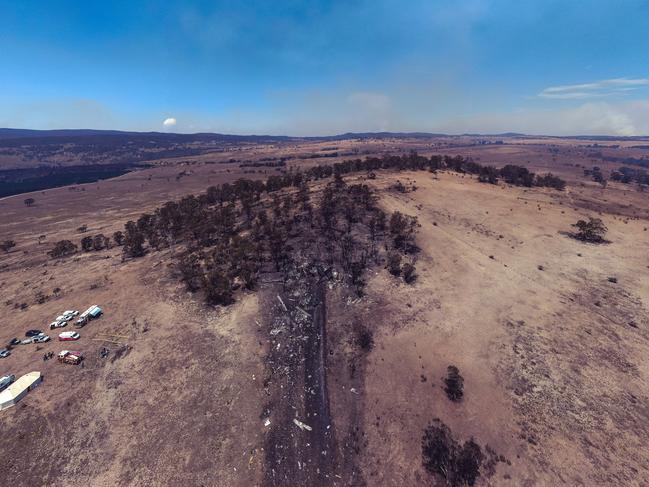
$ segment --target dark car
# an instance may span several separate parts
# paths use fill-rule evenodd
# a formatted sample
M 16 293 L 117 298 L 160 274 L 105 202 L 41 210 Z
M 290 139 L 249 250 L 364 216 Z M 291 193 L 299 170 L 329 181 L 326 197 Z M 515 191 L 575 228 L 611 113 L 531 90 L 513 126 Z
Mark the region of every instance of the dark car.
M 25 334 L 26 337 L 34 337 L 42 334 L 43 332 L 40 330 L 28 330 Z
M 17 338 L 13 338 L 9 341 L 8 346 L 12 346 L 19 345 L 21 342 L 21 340 Z

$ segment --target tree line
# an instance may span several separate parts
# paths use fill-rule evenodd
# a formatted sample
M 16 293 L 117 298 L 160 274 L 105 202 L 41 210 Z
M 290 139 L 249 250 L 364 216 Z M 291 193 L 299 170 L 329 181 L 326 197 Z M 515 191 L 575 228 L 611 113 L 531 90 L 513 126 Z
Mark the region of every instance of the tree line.
M 480 181 L 494 183 L 502 179 L 508 184 L 524 186 L 545 186 L 563 190 L 566 182 L 551 174 L 537 176 L 521 166 L 507 165 L 500 169 L 475 163 L 470 158 L 433 155 L 427 158 L 412 152 L 408 154 L 351 160 L 270 176 L 264 181 L 243 179 L 210 187 L 203 193 L 167 202 L 155 210 L 125 224 L 124 230 L 113 234 L 114 244 L 123 246 L 123 258 L 138 258 L 150 251 L 182 245 L 178 266 L 180 276 L 189 291 L 204 293 L 207 301 L 214 304 L 226 304 L 232 301 L 233 291 L 240 288 L 253 289 L 263 271 L 285 272 L 298 256 L 305 261 L 319 262 L 342 271 L 357 290 L 362 293 L 364 271 L 371 262 L 385 262 L 390 273 L 412 283 L 416 278 L 414 259 L 417 250 L 414 241 L 417 219 L 398 213 L 388 216 L 376 206 L 376 195 L 369 186 L 362 184 L 347 185 L 342 175 L 358 172 L 372 173 L 380 169 L 437 171 L 443 169 L 478 175 Z M 111 248 L 110 238 L 101 235 L 83 237 L 80 244 L 83 251 Z M 67 239 L 57 243 L 49 253 L 53 257 L 63 257 L 75 253 L 79 247 Z M 315 194 L 309 184 L 332 177 L 333 181 Z

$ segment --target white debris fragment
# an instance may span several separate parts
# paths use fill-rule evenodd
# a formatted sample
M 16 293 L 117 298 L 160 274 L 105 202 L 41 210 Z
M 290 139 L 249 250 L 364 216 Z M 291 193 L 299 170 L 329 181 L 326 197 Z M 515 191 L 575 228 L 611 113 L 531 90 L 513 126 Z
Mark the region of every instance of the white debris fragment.
M 302 430 L 312 431 L 312 427 L 302 422 L 295 418 L 293 420 L 294 424 L 300 428 Z
M 264 426 L 268 427 L 268 425 L 269 427 L 271 423 L 270 419 L 266 419 L 264 422 Z

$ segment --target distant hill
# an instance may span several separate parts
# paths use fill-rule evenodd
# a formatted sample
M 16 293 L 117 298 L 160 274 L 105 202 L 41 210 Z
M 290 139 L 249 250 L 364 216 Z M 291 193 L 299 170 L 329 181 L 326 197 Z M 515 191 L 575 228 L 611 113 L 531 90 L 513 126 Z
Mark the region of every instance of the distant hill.
M 141 132 L 110 130 L 78 129 L 37 130 L 30 129 L 0 128 L 0 147 L 14 147 L 27 144 L 33 146 L 65 143 L 96 144 L 107 146 L 112 146 L 127 143 L 143 144 L 158 143 L 163 145 L 177 143 L 208 142 L 239 143 L 269 143 L 296 140 L 331 141 L 351 139 L 418 138 L 471 136 L 472 137 L 555 137 L 553 136 L 533 136 L 521 133 L 511 132 L 492 134 L 467 133 L 458 135 L 423 132 L 350 132 L 336 135 L 322 136 L 245 135 L 210 133 L 194 133 L 190 134 L 159 132 Z M 590 140 L 647 140 L 646 136 L 625 137 L 621 136 L 594 136 L 580 135 L 578 136 L 563 136 L 558 138 Z

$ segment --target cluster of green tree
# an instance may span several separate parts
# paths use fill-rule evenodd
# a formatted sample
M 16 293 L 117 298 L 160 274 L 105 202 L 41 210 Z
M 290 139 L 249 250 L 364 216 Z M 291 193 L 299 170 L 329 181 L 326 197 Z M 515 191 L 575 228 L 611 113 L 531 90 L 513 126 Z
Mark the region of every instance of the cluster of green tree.
M 498 180 L 501 179 L 508 184 L 516 186 L 532 187 L 533 186 L 553 188 L 560 191 L 564 190 L 566 185 L 565 181 L 559 177 L 550 173 L 542 175 L 536 175 L 523 166 L 513 165 L 507 165 L 501 168 L 481 165 L 471 162 L 464 165 L 460 172 L 465 172 L 478 174 L 479 181 L 493 184 L 497 184 Z
M 266 182 L 245 180 L 210 188 L 199 196 L 188 196 L 177 202 L 168 202 L 150 214 L 143 214 L 136 222 L 130 221 L 125 226 L 123 251 L 126 258 L 140 257 L 150 250 L 173 246 L 180 248 L 178 266 L 180 277 L 190 292 L 203 292 L 207 303 L 227 305 L 233 301 L 235 291 L 240 288 L 254 289 L 262 272 L 283 273 L 304 263 L 318 265 L 338 271 L 361 295 L 364 287 L 364 270 L 373 262 L 382 262 L 387 254 L 408 255 L 418 251 L 414 241 L 417 227 L 416 219 L 396 212 L 389 218 L 376 204 L 376 196 L 369 186 L 362 184 L 348 185 L 339 174 L 321 190 L 315 194 L 300 173 L 290 175 L 294 185 L 290 191 L 277 192 L 285 178 L 274 176 Z M 405 263 L 401 268 L 406 280 L 413 281 L 414 265 Z M 270 197 L 262 198 L 263 191 L 271 191 Z
M 611 172 L 610 179 L 616 181 L 626 184 L 630 184 L 634 182 L 638 184 L 640 188 L 644 188 L 645 186 L 649 186 L 649 174 L 645 171 L 641 169 L 637 169 L 626 167 L 621 167 L 617 170 Z
M 283 167 L 287 165 L 284 159 L 276 161 L 249 161 L 241 163 L 239 166 L 241 168 L 254 167 L 252 168 L 263 167 Z
M 53 249 L 47 253 L 53 258 L 59 258 L 68 256 L 74 254 L 77 250 L 77 246 L 69 240 L 61 240 L 56 243 Z
M 334 164 L 330 166 L 317 166 L 310 169 L 305 173 L 307 178 L 317 179 L 335 174 L 344 174 L 353 172 L 366 171 L 371 172 L 382 169 L 405 170 L 423 170 L 434 171 L 446 169 L 461 173 L 465 173 L 478 175 L 480 181 L 495 184 L 501 179 L 512 185 L 530 187 L 534 186 L 549 187 L 559 190 L 563 190 L 566 184 L 564 180 L 550 173 L 543 175 L 536 175 L 525 167 L 514 165 L 507 165 L 501 168 L 483 165 L 461 156 L 448 156 L 434 155 L 429 158 L 418 155 L 415 151 L 405 155 L 387 155 L 381 158 L 369 157 L 363 160 L 359 159 L 349 160 Z
M 101 233 L 94 236 L 87 236 L 81 239 L 81 249 L 86 252 L 92 250 L 97 251 L 110 248 L 111 246 L 110 238 L 105 236 Z
M 590 169 L 584 169 L 584 176 L 588 176 L 592 177 L 592 180 L 606 187 L 606 179 L 599 166 L 595 166 Z
M 432 474 L 438 475 L 444 481 L 443 485 L 452 487 L 473 486 L 480 475 L 480 468 L 485 460 L 485 456 L 480 447 L 472 438 L 462 444 L 454 438 L 450 429 L 440 419 L 436 419 L 425 429 L 422 441 L 422 456 L 424 468 Z

